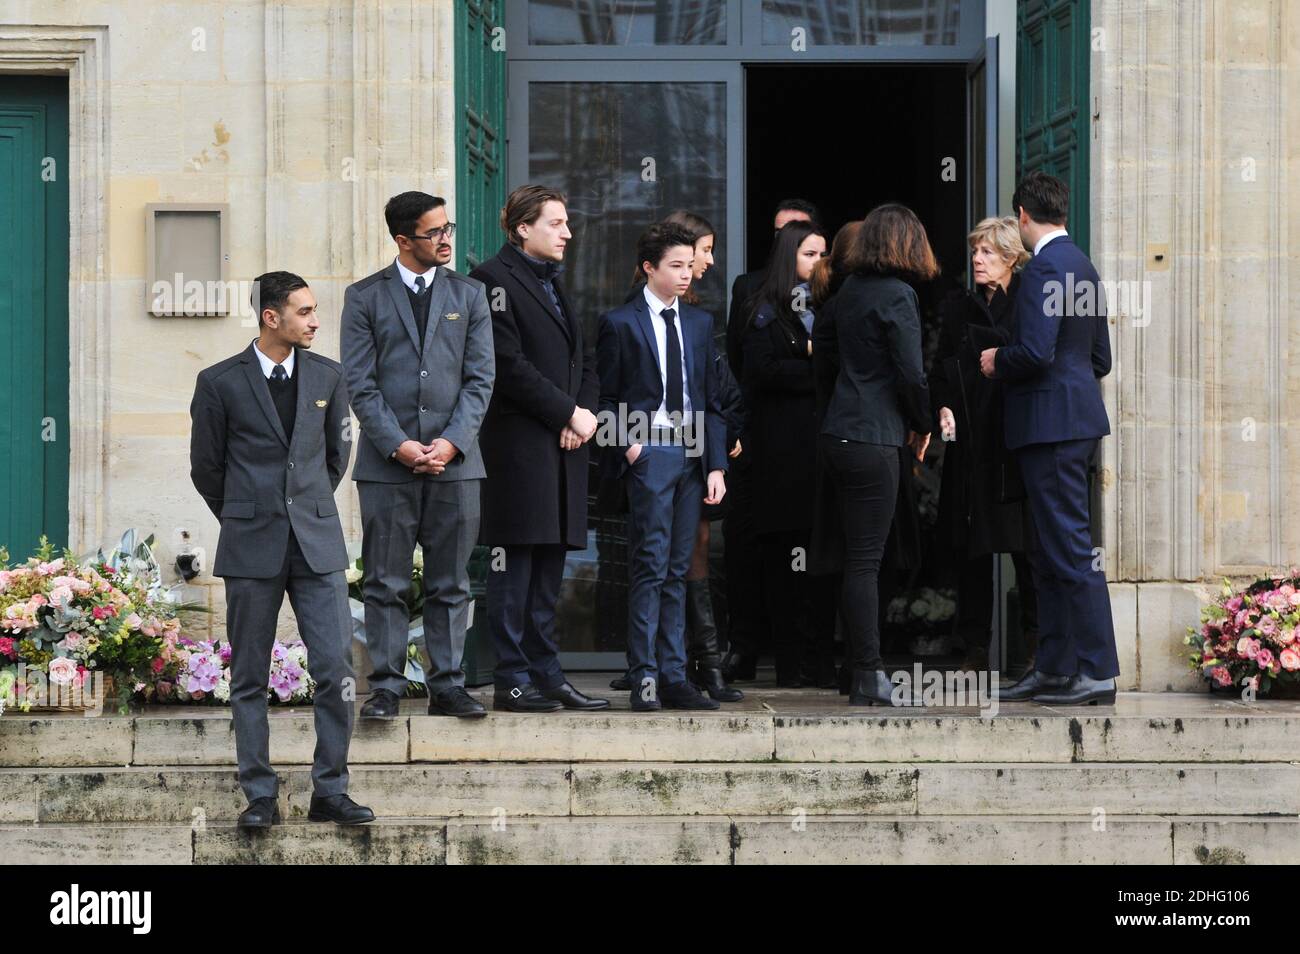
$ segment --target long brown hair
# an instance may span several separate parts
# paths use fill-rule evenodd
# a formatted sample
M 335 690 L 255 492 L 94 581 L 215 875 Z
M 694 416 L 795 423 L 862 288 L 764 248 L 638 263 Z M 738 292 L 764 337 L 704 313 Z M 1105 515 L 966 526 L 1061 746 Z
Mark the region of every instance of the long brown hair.
M 846 223 L 837 232 L 832 243 L 830 254 L 814 264 L 810 283 L 814 310 L 818 308 L 833 295 L 850 272 L 847 263 L 849 252 L 857 238 L 862 222 L 859 220 Z
M 875 274 L 892 275 L 907 279 L 926 281 L 938 277 L 939 269 L 924 226 L 912 210 L 900 204 L 888 203 L 875 208 L 866 216 L 848 253 L 846 264 L 850 271 L 861 274 Z

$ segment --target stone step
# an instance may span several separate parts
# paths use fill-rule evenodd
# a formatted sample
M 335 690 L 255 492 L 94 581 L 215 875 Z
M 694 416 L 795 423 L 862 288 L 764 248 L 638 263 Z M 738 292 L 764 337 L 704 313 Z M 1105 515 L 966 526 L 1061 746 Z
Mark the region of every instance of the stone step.
M 355 829 L 293 820 L 266 832 L 244 833 L 227 823 L 124 823 L 0 824 L 0 857 L 10 864 L 236 864 L 240 863 L 397 864 L 597 863 L 674 864 L 868 863 L 875 864 L 1292 864 L 1300 851 L 1300 822 L 1297 818 L 1110 816 L 1104 819 L 1017 814 L 997 817 L 888 815 L 785 818 L 735 816 L 484 819 L 388 818 Z
M 962 710 L 849 710 L 831 694 L 816 703 L 753 703 L 754 707 L 717 712 L 636 714 L 624 709 L 588 714 L 566 712 L 538 715 L 490 713 L 487 719 L 468 721 L 409 713 L 389 722 L 357 721 L 350 756 L 352 765 L 465 761 L 550 762 L 928 762 L 1288 762 L 1300 759 L 1300 704 L 1289 702 L 1246 704 L 1195 696 L 1123 697 L 1114 711 L 1094 708 L 1052 710 L 1027 704 L 1007 705 L 991 720 Z M 8 713 L 0 718 L 0 766 L 35 768 L 141 765 L 234 765 L 236 754 L 228 709 L 155 710 L 130 717 Z M 310 765 L 315 742 L 311 709 L 273 709 L 270 752 L 277 765 Z
M 463 763 L 451 765 L 364 765 L 351 768 L 350 793 L 382 817 L 679 816 L 729 814 L 760 815 L 1072 815 L 1247 815 L 1300 814 L 1300 765 L 1269 763 L 852 763 L 642 763 Z M 233 769 L 204 767 L 0 769 L 0 823 L 219 822 L 233 820 L 246 804 Z M 280 809 L 287 820 L 306 817 L 312 788 L 309 768 L 280 768 Z

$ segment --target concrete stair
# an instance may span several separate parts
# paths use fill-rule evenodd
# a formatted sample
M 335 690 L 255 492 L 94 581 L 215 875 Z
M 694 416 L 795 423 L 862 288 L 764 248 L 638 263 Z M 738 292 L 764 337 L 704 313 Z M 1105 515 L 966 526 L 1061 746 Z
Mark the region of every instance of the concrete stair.
M 404 701 L 401 718 L 383 723 L 358 721 L 352 747 L 351 793 L 381 816 L 375 824 L 352 829 L 306 822 L 313 741 L 311 710 L 272 709 L 272 756 L 280 776 L 281 826 L 253 837 L 232 827 L 245 801 L 237 783 L 231 722 L 226 709 L 155 709 L 125 717 L 11 713 L 0 719 L 0 857 L 12 863 L 213 863 L 303 861 L 337 863 L 627 862 L 631 863 L 916 862 L 943 863 L 1274 863 L 1300 860 L 1300 703 L 1241 702 L 1200 695 L 1122 695 L 1115 708 L 1050 709 L 1031 704 L 1007 704 L 992 720 L 963 709 L 850 709 L 834 693 L 759 689 L 723 712 L 634 714 L 622 706 L 601 714 L 491 715 L 476 722 L 426 716 L 419 700 Z

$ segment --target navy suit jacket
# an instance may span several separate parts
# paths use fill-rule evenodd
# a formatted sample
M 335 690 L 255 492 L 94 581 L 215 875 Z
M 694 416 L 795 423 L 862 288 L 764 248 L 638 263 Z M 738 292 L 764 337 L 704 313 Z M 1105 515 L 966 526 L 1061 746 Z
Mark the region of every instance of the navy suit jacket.
M 599 411 L 619 419 L 621 405 L 625 416 L 630 412 L 641 412 L 648 425 L 664 398 L 657 346 L 649 307 L 643 294 L 600 316 L 598 328 L 597 363 L 600 385 Z M 704 479 L 712 470 L 727 470 L 727 432 L 722 403 L 722 384 L 719 371 L 713 360 L 712 315 L 678 299 L 677 306 L 684 345 L 683 358 L 693 419 L 704 423 L 699 458 Z M 625 454 L 628 444 L 619 433 L 612 444 L 603 449 L 601 471 L 609 477 L 621 477 L 628 466 Z
M 1012 344 L 996 350 L 995 377 L 1005 382 L 1005 440 L 1009 450 L 1033 444 L 1102 437 L 1111 433 L 1098 379 L 1110 372 L 1111 355 L 1105 305 L 1098 274 L 1087 256 L 1065 235 L 1050 241 L 1024 268 L 1016 301 L 1016 334 Z

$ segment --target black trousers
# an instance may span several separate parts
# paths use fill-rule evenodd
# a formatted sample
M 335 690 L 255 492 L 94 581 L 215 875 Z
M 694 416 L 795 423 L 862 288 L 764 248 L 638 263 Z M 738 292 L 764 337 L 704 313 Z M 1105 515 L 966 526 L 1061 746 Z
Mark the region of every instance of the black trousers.
M 556 610 L 561 588 L 567 550 L 564 544 L 505 545 L 503 569 L 488 571 L 486 589 L 488 622 L 497 659 L 493 683 L 497 689 L 511 689 L 531 683 L 541 690 L 554 689 L 566 681 L 559 662 L 556 632 Z
M 733 464 L 727 475 L 727 498 L 730 503 L 723 521 L 725 582 L 727 608 L 727 650 L 751 656 L 758 656 L 767 641 L 768 624 L 763 611 L 762 576 L 759 541 L 755 532 L 755 515 L 753 509 L 753 468 L 743 453 Z
M 778 682 L 798 678 L 805 663 L 829 661 L 833 654 L 835 618 L 832 577 L 810 575 L 807 570 L 807 556 L 810 544 L 811 530 L 766 534 L 761 537 L 760 555 L 762 570 L 762 605 L 771 627 Z
M 833 480 L 840 505 L 845 541 L 841 608 L 846 629 L 849 657 L 855 670 L 881 669 L 878 584 L 880 566 L 895 511 L 900 475 L 898 447 L 841 440 L 829 435 L 821 435 L 820 440 L 824 458 Z
M 993 614 L 993 581 L 994 554 L 986 553 L 963 561 L 958 572 L 958 605 L 955 635 L 962 639 L 967 650 L 987 649 L 990 643 Z M 1037 633 L 1037 603 L 1032 571 L 1028 557 L 1023 552 L 1012 552 L 1011 556 L 1015 569 L 1019 603 L 1021 633 Z

